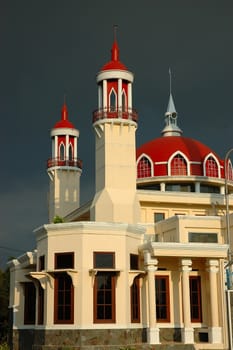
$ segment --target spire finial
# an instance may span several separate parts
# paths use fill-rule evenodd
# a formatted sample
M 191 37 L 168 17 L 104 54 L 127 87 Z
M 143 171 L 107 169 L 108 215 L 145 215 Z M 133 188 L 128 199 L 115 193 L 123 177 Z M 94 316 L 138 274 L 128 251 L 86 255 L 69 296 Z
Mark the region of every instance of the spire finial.
M 114 40 L 113 45 L 111 51 L 111 55 L 112 61 L 119 61 L 119 49 L 117 43 L 117 31 L 118 25 L 115 25 L 113 26 L 114 30 Z
M 170 94 L 171 96 L 172 90 L 172 80 L 171 73 L 171 69 L 169 66 L 169 80 Z
M 61 119 L 64 120 L 68 120 L 68 110 L 66 104 L 66 94 L 64 94 L 64 98 L 63 96 L 64 101 L 61 113 Z
M 117 40 L 117 33 L 118 25 L 116 24 L 113 25 L 114 35 L 114 42 L 118 41 Z

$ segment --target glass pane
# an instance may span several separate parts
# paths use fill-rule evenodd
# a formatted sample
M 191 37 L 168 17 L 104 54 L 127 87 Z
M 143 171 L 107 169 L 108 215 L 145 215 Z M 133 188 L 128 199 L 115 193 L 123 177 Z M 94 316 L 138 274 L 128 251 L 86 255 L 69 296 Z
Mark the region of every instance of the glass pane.
M 104 319 L 104 306 L 99 306 L 98 304 L 97 309 L 97 319 Z
M 94 253 L 95 267 L 98 268 L 114 268 L 114 253 Z
M 105 319 L 112 319 L 112 307 L 110 306 L 105 306 Z

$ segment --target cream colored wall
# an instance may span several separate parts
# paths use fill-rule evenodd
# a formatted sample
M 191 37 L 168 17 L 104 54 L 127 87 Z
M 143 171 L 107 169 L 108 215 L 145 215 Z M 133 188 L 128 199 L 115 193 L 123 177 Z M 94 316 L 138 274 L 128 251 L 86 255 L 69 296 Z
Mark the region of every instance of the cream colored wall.
M 52 171 L 53 175 L 52 179 L 50 178 L 49 206 L 49 222 L 53 222 L 53 218 L 57 215 L 63 218 L 69 213 L 74 210 L 78 208 L 80 204 L 80 179 L 81 171 L 69 169 L 63 170 L 60 168 L 56 168 Z
M 137 226 L 132 226 L 125 224 L 116 224 L 79 222 L 79 223 L 58 224 L 47 225 L 37 232 L 38 246 L 38 254 L 48 256 L 47 264 L 46 268 L 49 272 L 50 278 L 47 282 L 46 291 L 47 295 L 46 322 L 46 326 L 54 328 L 53 319 L 54 295 L 52 271 L 54 271 L 54 254 L 61 252 L 74 252 L 75 256 L 74 269 L 77 273 L 77 283 L 74 294 L 75 302 L 74 324 L 81 328 L 88 328 L 92 327 L 100 328 L 119 327 L 119 325 L 126 325 L 130 323 L 130 274 L 129 257 L 130 253 L 138 254 L 138 246 L 142 243 L 144 228 Z M 93 260 L 93 252 L 115 252 L 115 269 L 117 274 L 116 293 L 116 324 L 93 324 L 93 287 L 94 283 Z M 55 325 L 59 328 L 64 328 L 64 325 Z M 71 324 L 68 328 L 73 326 Z

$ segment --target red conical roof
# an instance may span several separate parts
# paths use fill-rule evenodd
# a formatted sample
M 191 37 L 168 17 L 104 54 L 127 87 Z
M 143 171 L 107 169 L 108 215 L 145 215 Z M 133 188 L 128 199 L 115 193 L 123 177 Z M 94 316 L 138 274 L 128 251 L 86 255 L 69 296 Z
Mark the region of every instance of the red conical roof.
M 75 127 L 68 119 L 68 110 L 66 105 L 64 102 L 64 104 L 61 111 L 61 120 L 56 123 L 54 127 L 55 128 L 70 128 L 75 129 Z
M 119 59 L 119 48 L 117 43 L 116 40 L 114 40 L 111 51 L 111 60 L 102 67 L 101 71 L 108 70 L 127 70 L 127 68 Z

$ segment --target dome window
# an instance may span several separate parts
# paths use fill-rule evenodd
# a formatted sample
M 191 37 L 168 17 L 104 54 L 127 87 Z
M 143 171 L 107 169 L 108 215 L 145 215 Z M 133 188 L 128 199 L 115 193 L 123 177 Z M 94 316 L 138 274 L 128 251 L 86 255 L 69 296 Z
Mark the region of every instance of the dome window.
M 206 159 L 205 166 L 205 176 L 212 177 L 217 177 L 218 179 L 219 175 L 219 172 L 218 165 L 215 159 L 211 156 L 210 157 Z
M 172 159 L 171 164 L 171 175 L 187 175 L 187 165 L 186 161 L 182 155 L 178 154 Z
M 151 177 L 152 173 L 151 168 L 151 163 L 149 159 L 147 157 L 143 156 L 139 161 L 137 167 L 137 177 L 140 178 Z

